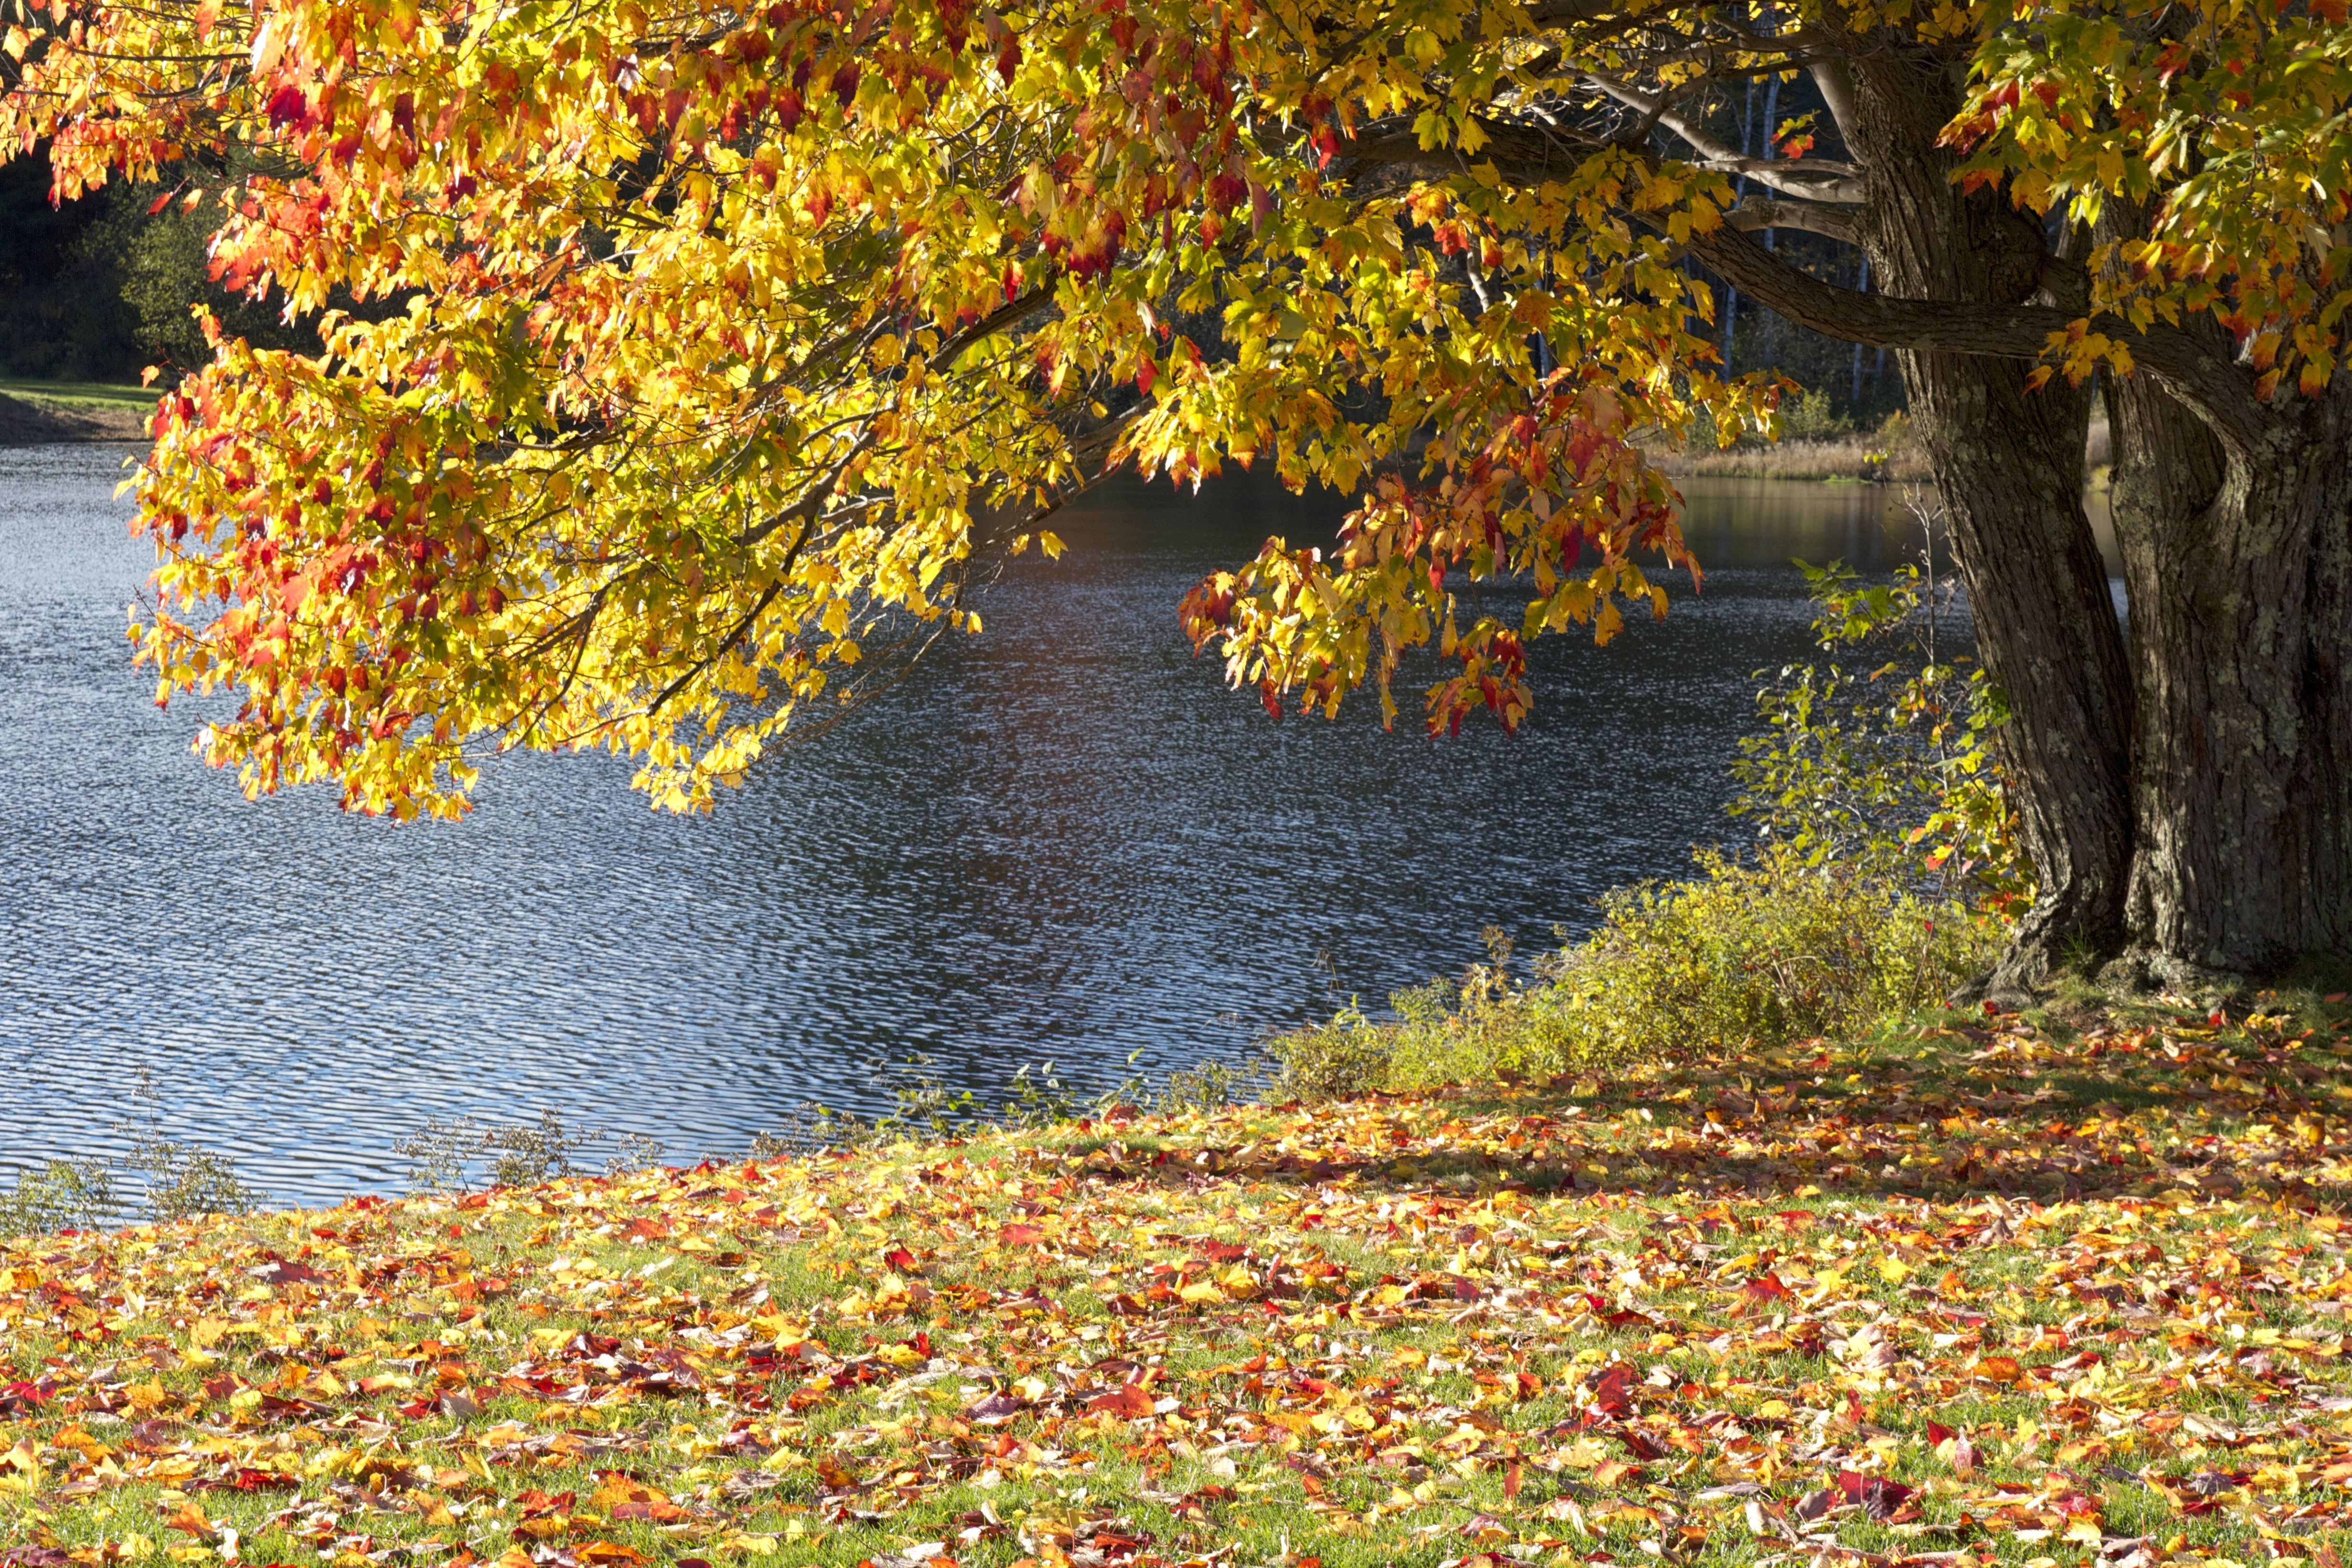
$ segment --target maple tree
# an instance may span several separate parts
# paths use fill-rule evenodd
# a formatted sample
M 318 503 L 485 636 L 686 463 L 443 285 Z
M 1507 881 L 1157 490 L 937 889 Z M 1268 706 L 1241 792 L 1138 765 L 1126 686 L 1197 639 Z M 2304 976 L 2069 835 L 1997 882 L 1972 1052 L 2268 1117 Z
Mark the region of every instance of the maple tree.
M 1969 577 L 1981 648 L 2015 715 L 2006 740 L 2039 890 L 1998 978 L 2031 982 L 2071 943 L 2147 960 L 2161 977 L 2265 966 L 2352 939 L 2352 480 L 2343 473 L 2347 22 L 2336 4 L 1700 4 L 1057 0 L 1031 5 L 578 5 L 48 0 L 11 26 L 0 145 L 47 146 L 61 195 L 130 175 L 217 205 L 216 268 L 319 324 L 328 352 L 311 360 L 232 341 L 163 402 L 138 488 L 141 523 L 163 550 L 156 604 L 134 632 L 160 689 L 236 695 L 201 745 L 257 790 L 332 779 L 350 805 L 404 816 L 459 810 L 487 746 L 604 746 L 632 756 L 657 803 L 689 810 L 957 626 L 976 629 L 975 573 L 1051 536 L 1051 510 L 1108 465 L 1192 480 L 1238 460 L 1360 497 L 1333 547 L 1279 541 L 1186 600 L 1186 625 L 1267 703 L 1329 710 L 1367 682 L 1392 716 L 1400 658 L 1424 644 L 1446 660 L 1424 721 L 1522 720 L 1527 639 L 1664 605 L 1653 572 L 1686 563 L 1671 491 L 1630 438 L 1705 442 L 1769 420 L 1777 388 L 1713 373 L 1706 268 L 1796 322 L 1896 350 Z M 2082 505 L 2083 438 L 2096 367 L 2117 428 L 2116 512 L 2132 591 L 2127 650 Z M 1819 123 L 1771 129 L 1774 157 L 1744 157 L 1712 131 L 1730 85 L 1809 79 Z M 1859 245 L 1880 293 L 1823 284 L 1748 236 L 1801 228 Z M 1456 593 L 1465 580 L 1519 586 L 1507 612 Z
M 631 1568 L 658 1563 L 1139 1568 L 1244 1563 L 1344 1565 L 1805 1561 L 1956 1568 L 2040 1561 L 2151 1568 L 2297 1561 L 2326 1568 L 2352 1520 L 2352 1281 L 2340 1206 L 2352 1169 L 2341 1101 L 2341 1014 L 2309 1028 L 2278 1016 L 2112 1019 L 2062 1039 L 2021 1023 L 1694 1064 L 1629 1064 L 1586 1082 L 1154 1116 L 1115 1106 L 1100 1121 L 862 1149 L 0 1242 L 0 1564 L 47 1568 L 222 1561 Z

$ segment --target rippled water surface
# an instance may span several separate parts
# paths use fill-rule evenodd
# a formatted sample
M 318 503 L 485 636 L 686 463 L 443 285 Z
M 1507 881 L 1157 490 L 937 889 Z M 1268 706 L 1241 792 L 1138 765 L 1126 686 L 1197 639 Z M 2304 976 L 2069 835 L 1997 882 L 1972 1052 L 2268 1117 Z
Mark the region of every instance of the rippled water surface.
M 1015 1064 L 1051 1059 L 1087 1086 L 1116 1082 L 1133 1051 L 1161 1070 L 1246 1052 L 1265 1033 L 1330 1012 L 1338 993 L 1374 998 L 1471 960 L 1489 922 L 1533 948 L 1612 883 L 1677 871 L 1693 843 L 1727 836 L 1726 769 L 1751 711 L 1752 670 L 1804 653 L 1806 612 L 1792 555 L 1885 567 L 1903 552 L 1879 492 L 1807 486 L 1693 486 L 1691 533 L 1709 570 L 1703 596 L 1676 580 L 1673 613 L 1599 650 L 1579 636 L 1549 640 L 1536 653 L 1537 714 L 1515 741 L 1474 723 L 1453 743 L 1382 733 L 1368 701 L 1331 722 L 1274 721 L 1187 650 L 1173 609 L 1190 583 L 1277 531 L 1300 543 L 1327 536 L 1339 507 L 1247 480 L 1182 495 L 1130 486 L 1101 492 L 1060 528 L 1074 549 L 1057 566 L 1021 563 L 982 602 L 987 624 L 826 739 L 769 766 L 706 820 L 656 817 L 610 758 L 516 758 L 492 768 L 468 821 L 401 829 L 341 814 L 318 792 L 253 804 L 189 755 L 190 715 L 157 713 L 127 658 L 126 610 L 149 563 L 113 494 L 121 450 L 0 449 L 0 1169 L 107 1146 L 128 1087 L 151 1071 L 181 1135 L 234 1155 L 246 1176 L 282 1199 L 327 1200 L 402 1181 L 394 1139 L 460 1113 L 510 1122 L 550 1106 L 608 1128 L 652 1133 L 676 1159 L 740 1147 L 808 1101 L 873 1107 L 875 1070 L 917 1051 L 993 1103 Z

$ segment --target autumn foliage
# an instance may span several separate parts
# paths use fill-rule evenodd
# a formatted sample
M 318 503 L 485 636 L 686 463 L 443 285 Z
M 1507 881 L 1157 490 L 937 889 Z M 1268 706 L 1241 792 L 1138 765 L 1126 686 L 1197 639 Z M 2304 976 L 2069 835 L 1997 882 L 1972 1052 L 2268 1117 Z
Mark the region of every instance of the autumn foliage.
M 1693 284 L 1606 214 L 1623 203 L 1711 214 L 1703 183 L 1620 155 L 1527 193 L 1471 180 L 1411 178 L 1375 193 L 1322 179 L 1333 141 L 1443 58 L 1490 87 L 1525 31 L 1423 5 L 1394 59 L 1297 47 L 1321 24 L 1281 9 L 1083 4 L 1007 15 L 954 5 L 667 12 L 627 1 L 568 11 L 397 4 L 58 5 L 9 36 L 25 79 L 0 110 L 6 141 L 47 144 L 62 194 L 123 174 L 159 177 L 218 207 L 221 275 L 320 316 L 329 353 L 315 361 L 232 342 L 165 399 L 138 486 L 141 524 L 162 550 L 157 601 L 135 632 L 163 696 L 225 686 L 238 701 L 204 743 L 257 790 L 324 777 L 365 810 L 456 810 L 485 747 L 603 745 L 638 757 L 657 801 L 697 808 L 800 720 L 887 674 L 946 627 L 975 627 L 974 567 L 1042 539 L 1044 515 L 1112 459 L 1190 482 L 1230 461 L 1272 461 L 1287 480 L 1356 488 L 1431 428 L 1433 482 L 1388 478 L 1353 524 L 1342 582 L 1316 569 L 1302 612 L 1276 549 L 1234 588 L 1237 609 L 1195 601 L 1194 633 L 1231 632 L 1237 674 L 1324 702 L 1422 639 L 1461 657 L 1429 715 L 1442 727 L 1480 705 L 1517 720 L 1521 637 L 1654 597 L 1631 552 L 1681 558 L 1668 493 L 1623 443 L 1630 429 L 1756 418 L 1760 394 L 1706 376 Z M 1457 625 L 1445 573 L 1535 573 L 1543 602 L 1526 618 Z M 1431 145 L 1479 138 L 1466 99 L 1425 131 Z M 1475 308 L 1465 265 L 1515 282 L 1501 302 Z M 1214 343 L 1173 329 L 1181 313 L 1219 318 Z
M 1551 1086 L 1147 1118 L 1128 1108 L 1059 1129 L 275 1214 L 0 1242 L 0 1561 L 14 1568 L 341 1560 L 548 1568 L 845 1563 L 1142 1568 L 1222 1564 L 1748 1563 L 1780 1556 L 1886 1568 L 2329 1563 L 2352 1515 L 2346 1335 L 2344 1035 L 2261 1014 L 2223 1028 L 2201 1015 L 2102 1025 L 2064 1040 L 2003 1019 L 1856 1050 L 1808 1041 L 1725 1072 L 1686 1066 Z
M 1604 639 L 1686 559 L 1671 492 L 1641 454 L 1770 424 L 1777 389 L 1715 375 L 1712 273 L 1790 319 L 1896 352 L 1971 576 L 1987 670 L 2011 695 L 2022 835 L 2041 879 L 2006 974 L 2129 946 L 2165 973 L 2259 968 L 2345 942 L 2346 682 L 2345 310 L 2352 301 L 2352 26 L 2333 2 L 1701 5 L 1416 0 L 1368 12 L 1319 0 L 1081 0 L 725 8 L 594 0 L 562 11 L 454 2 L 15 3 L 0 145 L 49 153 L 61 196 L 120 177 L 154 178 L 215 220 L 218 273 L 321 329 L 315 360 L 230 342 L 164 401 L 136 492 L 163 565 L 134 633 L 160 695 L 225 690 L 202 747 L 257 790 L 327 779 L 366 810 L 456 812 L 492 748 L 598 745 L 633 757 L 658 804 L 698 810 L 765 753 L 898 674 L 937 635 L 980 626 L 975 591 L 1007 553 L 1055 548 L 1049 514 L 1108 468 L 1192 481 L 1254 462 L 1357 503 L 1338 541 L 1277 540 L 1185 601 L 1185 629 L 1266 704 L 1330 711 L 1360 684 L 1391 691 L 1412 649 L 1433 650 L 1422 721 L 1524 720 L 1528 641 L 1581 622 Z M 2133 609 L 2129 651 L 2111 622 L 2077 481 L 2089 373 L 2103 366 L 2116 433 L 2116 520 Z M 1740 85 L 1805 77 L 1823 104 L 1752 156 L 1720 133 Z M 1805 274 L 1749 236 L 1783 227 L 1852 243 L 1874 268 L 1868 293 Z

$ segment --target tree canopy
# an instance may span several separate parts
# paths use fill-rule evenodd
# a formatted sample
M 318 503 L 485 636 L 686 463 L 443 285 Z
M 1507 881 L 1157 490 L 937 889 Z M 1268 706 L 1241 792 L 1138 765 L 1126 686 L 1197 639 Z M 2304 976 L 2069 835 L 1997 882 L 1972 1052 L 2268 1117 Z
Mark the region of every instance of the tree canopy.
M 317 324 L 326 352 L 310 357 L 222 336 L 211 365 L 165 399 L 137 493 L 161 552 L 157 601 L 135 631 L 159 694 L 228 686 L 242 703 L 203 743 L 257 790 L 328 778 L 354 807 L 404 815 L 460 810 L 484 746 L 605 746 L 634 756 L 656 803 L 688 810 L 949 629 L 976 629 L 974 575 L 1003 552 L 1056 548 L 1050 512 L 1108 466 L 1191 481 L 1240 461 L 1359 498 L 1328 549 L 1279 540 L 1185 601 L 1186 627 L 1267 702 L 1332 711 L 1360 684 L 1388 689 L 1403 651 L 1428 643 L 1451 662 L 1423 704 L 1433 730 L 1480 711 L 1519 723 L 1527 639 L 1664 605 L 1652 574 L 1685 564 L 1674 494 L 1632 439 L 1706 443 L 1769 421 L 1777 386 L 1717 373 L 1712 277 L 1825 332 L 1902 352 L 1949 492 L 1967 489 L 1968 440 L 2016 408 L 2074 443 L 2074 470 L 2030 479 L 2058 500 L 2048 561 L 2010 618 L 2081 598 L 2079 382 L 2096 368 L 2158 388 L 2236 453 L 2342 392 L 2352 32 L 2336 0 L 1696 4 L 1689 0 L 1310 0 L 658 4 L 50 0 L 6 33 L 19 78 L 0 106 L 0 144 L 48 143 L 58 192 L 155 178 L 216 219 L 215 271 Z M 2112 624 L 2078 632 L 2121 694 L 2036 689 L 2022 643 L 2008 656 L 1988 532 L 1972 547 L 2023 730 L 2129 751 L 2133 695 Z M 1749 154 L 1722 131 L 1737 89 L 1804 78 L 1822 104 Z M 1792 228 L 1862 245 L 1884 291 L 1848 289 L 1792 267 L 1753 236 Z M 1965 356 L 2020 381 L 1945 396 L 1929 372 Z M 2067 807 L 2027 831 L 2051 882 Z M 1507 612 L 1459 598 L 1465 580 L 1517 586 Z

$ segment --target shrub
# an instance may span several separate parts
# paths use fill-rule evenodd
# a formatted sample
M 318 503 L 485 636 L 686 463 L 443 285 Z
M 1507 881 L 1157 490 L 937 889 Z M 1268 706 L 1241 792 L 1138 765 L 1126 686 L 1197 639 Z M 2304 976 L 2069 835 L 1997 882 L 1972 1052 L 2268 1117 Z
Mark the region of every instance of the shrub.
M 1772 843 L 1746 863 L 1710 850 L 1696 854 L 1697 876 L 1615 891 L 1601 900 L 1601 923 L 1591 936 L 1540 962 L 1528 983 L 1510 977 L 1505 945 L 1455 985 L 1436 983 L 1391 998 L 1394 1018 L 1376 1020 L 1354 1008 L 1328 1023 L 1274 1041 L 1281 1091 L 1302 1099 L 1337 1098 L 1454 1082 L 1538 1078 L 1782 1046 L 1796 1039 L 1847 1033 L 1938 999 L 1990 960 L 1998 927 L 1963 904 L 1930 899 L 1863 864 L 1811 862 L 1792 844 Z
M 476 1183 L 475 1163 L 486 1160 L 488 1182 L 499 1186 L 524 1186 L 586 1174 L 595 1167 L 573 1159 L 593 1150 L 607 1151 L 601 1171 L 608 1176 L 659 1165 L 664 1150 L 659 1141 L 646 1134 L 567 1126 L 561 1111 L 547 1107 L 535 1124 L 485 1124 L 465 1115 L 447 1122 L 429 1121 L 391 1147 L 410 1161 L 410 1186 L 414 1192 L 453 1194 L 467 1190 Z
M 1834 412 L 1828 392 L 1819 390 L 1802 392 L 1797 398 L 1783 402 L 1778 409 L 1779 433 L 1781 439 L 1801 441 L 1829 440 L 1853 433 L 1855 424 L 1851 418 Z
M 50 1160 L 43 1170 L 19 1173 L 10 1192 L 0 1196 L 0 1237 L 47 1234 L 68 1228 L 95 1229 L 117 1218 L 120 1209 L 110 1166 L 103 1160 Z
M 1576 1060 L 1612 1062 L 1685 1058 L 1748 1048 L 1777 1049 L 1796 1039 L 1857 1031 L 1881 1017 L 1905 1012 L 1940 998 L 1989 958 L 1994 934 L 1963 904 L 1927 899 L 1864 863 L 1811 861 L 1791 845 L 1771 844 L 1747 864 L 1710 850 L 1698 854 L 1699 877 L 1619 891 L 1603 899 L 1604 922 L 1593 938 L 1560 956 L 1544 999 L 1577 1044 Z
M 1957 900 L 2002 916 L 2031 903 L 2034 882 L 1999 759 L 1996 737 L 2008 715 L 2005 699 L 1980 667 L 1952 649 L 1948 625 L 1960 618 L 1954 586 L 1935 575 L 1934 543 L 1942 513 L 1915 494 L 1907 498 L 1927 542 L 1919 566 L 1900 568 L 1885 583 L 1866 586 L 1840 561 L 1816 568 L 1800 560 L 1816 606 L 1816 643 L 1827 653 L 1866 650 L 1880 663 L 1864 670 L 1833 659 L 1759 673 L 1759 732 L 1742 740 L 1733 772 L 1743 789 L 1728 811 L 1756 823 L 1760 840 L 1799 849 L 1810 864 L 1860 863 L 1934 900 Z
M 94 1228 L 135 1219 L 166 1222 L 196 1216 L 246 1212 L 258 1204 L 261 1196 L 241 1182 L 230 1159 L 170 1137 L 160 1090 L 151 1073 L 142 1072 L 130 1095 L 133 1114 L 118 1121 L 113 1132 L 121 1152 L 101 1157 L 48 1160 L 41 1169 L 20 1172 L 9 1191 L 0 1195 L 0 1236 L 42 1234 L 66 1228 Z M 137 1202 L 127 1201 L 118 1185 L 118 1176 L 137 1177 Z
M 1948 588 L 1937 582 L 1931 549 L 1921 566 L 1869 587 L 1843 566 L 1807 567 L 1823 650 L 1871 647 L 1885 662 L 1864 672 L 1833 662 L 1783 667 L 1759 693 L 1759 733 L 1745 741 L 1735 774 L 1744 790 L 1729 810 L 1760 829 L 1752 859 L 1702 850 L 1691 879 L 1643 884 L 1604 896 L 1597 930 L 1539 964 L 1529 984 L 1509 976 L 1507 942 L 1489 932 L 1490 956 L 1454 985 L 1438 983 L 1391 998 L 1393 1018 L 1375 1021 L 1358 1009 L 1273 1042 L 1282 1090 L 1302 1098 L 1327 1098 L 1520 1075 L 1538 1076 L 1780 1046 L 1810 1036 L 1852 1033 L 1946 996 L 1991 962 L 2009 912 L 2030 898 L 2032 883 L 1992 745 L 2004 711 L 1997 689 L 1950 651 L 1938 622 L 1956 618 Z M 1913 498 L 1931 548 L 1938 516 Z

